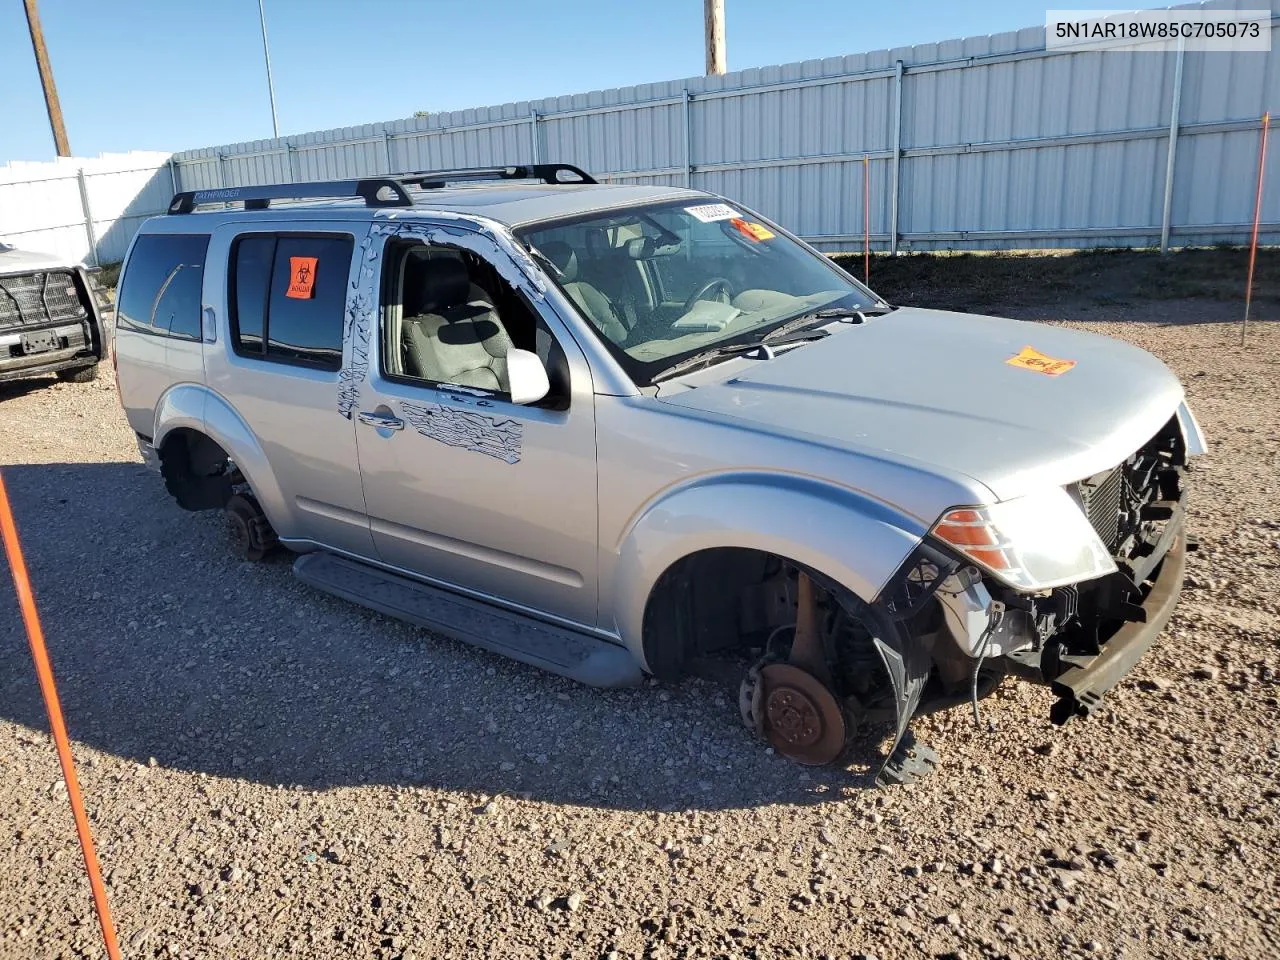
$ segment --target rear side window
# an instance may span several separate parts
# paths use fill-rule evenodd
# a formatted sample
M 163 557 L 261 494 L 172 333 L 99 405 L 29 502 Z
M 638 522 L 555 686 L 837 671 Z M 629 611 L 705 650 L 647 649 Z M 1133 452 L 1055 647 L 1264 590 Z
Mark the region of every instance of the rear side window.
M 117 328 L 198 341 L 201 333 L 201 299 L 206 251 L 209 239 L 207 235 L 150 234 L 137 237 L 122 279 L 117 306 Z
M 336 371 L 341 363 L 347 281 L 354 242 L 350 236 L 324 235 L 256 234 L 239 237 L 233 247 L 230 297 L 233 344 L 239 355 Z

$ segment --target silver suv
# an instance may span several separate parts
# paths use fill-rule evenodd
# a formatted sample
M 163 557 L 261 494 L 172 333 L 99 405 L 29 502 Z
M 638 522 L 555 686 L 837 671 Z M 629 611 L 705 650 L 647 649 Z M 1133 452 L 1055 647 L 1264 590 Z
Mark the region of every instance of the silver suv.
M 239 553 L 256 560 L 280 544 L 299 554 L 294 572 L 314 587 L 592 685 L 634 684 L 646 673 L 673 678 L 712 653 L 740 663 L 742 719 L 781 753 L 804 764 L 836 761 L 859 723 L 887 719 L 895 726 L 880 781 L 905 781 L 927 771 L 937 758 L 907 735 L 912 715 L 983 698 L 1010 673 L 1054 687 L 1054 721 L 1089 713 L 1153 642 L 1172 610 L 1184 575 L 1183 468 L 1205 445 L 1176 377 L 1149 353 L 1110 339 L 1032 323 L 892 306 L 775 223 L 728 199 L 670 186 L 600 185 L 574 166 L 546 165 L 182 193 L 133 240 L 120 287 L 116 341 L 120 397 L 141 448 L 181 507 L 226 510 Z

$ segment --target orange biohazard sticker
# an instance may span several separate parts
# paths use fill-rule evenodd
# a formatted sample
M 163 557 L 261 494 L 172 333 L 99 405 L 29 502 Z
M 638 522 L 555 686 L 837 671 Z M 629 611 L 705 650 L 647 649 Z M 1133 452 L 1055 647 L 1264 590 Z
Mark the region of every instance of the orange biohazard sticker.
M 290 256 L 290 283 L 286 294 L 288 298 L 305 299 L 312 299 L 318 261 L 318 257 L 306 257 Z
M 1054 358 L 1040 352 L 1030 346 L 1024 346 L 1020 352 L 1009 358 L 1005 362 L 1010 365 L 1034 371 L 1050 376 L 1058 376 L 1070 370 L 1076 365 L 1077 361 Z
M 764 241 L 774 238 L 775 234 L 763 225 L 739 218 L 732 218 L 729 223 L 745 236 L 755 241 Z

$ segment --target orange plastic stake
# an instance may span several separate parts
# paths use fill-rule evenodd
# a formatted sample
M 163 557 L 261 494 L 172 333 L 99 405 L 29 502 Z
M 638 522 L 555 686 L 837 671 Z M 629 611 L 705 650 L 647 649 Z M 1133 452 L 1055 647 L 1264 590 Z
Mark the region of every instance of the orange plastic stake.
M 1263 191 L 1264 175 L 1270 115 L 1268 111 L 1263 115 L 1262 122 L 1260 154 L 1254 219 L 1252 229 L 1244 314 L 1241 332 L 1241 346 L 1244 346 L 1249 318 L 1255 265 Z
M 870 214 L 869 206 L 870 202 L 869 177 L 869 156 L 865 154 L 863 167 L 864 173 L 864 281 L 869 286 L 869 236 Z
M 38 677 L 72 810 L 96 909 L 109 960 L 120 960 L 120 953 L 87 817 L 74 767 L 67 734 L 39 619 L 6 488 L 0 474 L 0 529 Z

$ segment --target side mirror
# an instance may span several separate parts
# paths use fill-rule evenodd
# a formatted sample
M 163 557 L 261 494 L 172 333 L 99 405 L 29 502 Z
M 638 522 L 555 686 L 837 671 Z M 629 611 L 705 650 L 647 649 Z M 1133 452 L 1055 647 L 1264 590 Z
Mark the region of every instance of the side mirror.
M 535 403 L 544 398 L 551 389 L 546 369 L 536 353 L 512 347 L 506 354 L 507 372 L 511 399 L 514 404 L 526 405 Z

